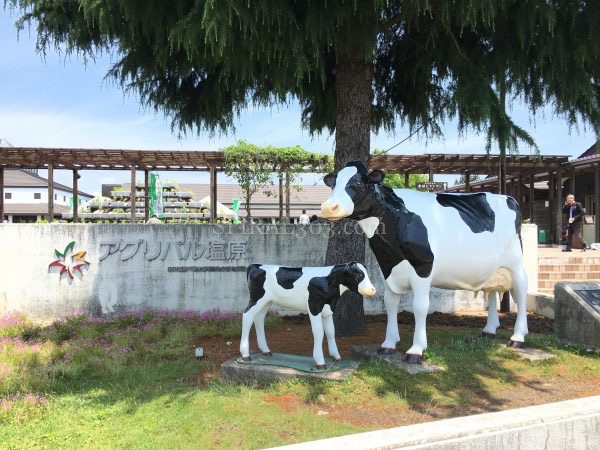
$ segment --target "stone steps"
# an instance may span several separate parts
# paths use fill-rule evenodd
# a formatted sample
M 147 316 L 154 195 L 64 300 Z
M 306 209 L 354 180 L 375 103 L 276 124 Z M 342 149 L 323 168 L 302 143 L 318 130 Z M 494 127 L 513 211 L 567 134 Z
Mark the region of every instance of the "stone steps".
M 547 257 L 540 257 L 538 260 L 539 273 L 538 271 L 538 292 L 549 294 L 554 294 L 554 285 L 559 282 L 573 282 L 600 281 L 600 255 L 596 255 L 596 251 L 589 255 L 590 252 L 582 253 L 576 250 L 571 254 L 567 254 L 559 256 Z

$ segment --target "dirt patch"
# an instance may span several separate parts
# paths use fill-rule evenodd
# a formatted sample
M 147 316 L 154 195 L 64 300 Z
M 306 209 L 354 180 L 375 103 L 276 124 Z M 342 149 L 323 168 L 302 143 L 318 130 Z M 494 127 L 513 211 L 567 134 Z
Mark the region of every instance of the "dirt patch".
M 540 380 L 528 374 L 517 374 L 515 383 L 507 384 L 507 388 L 491 396 L 484 393 L 468 392 L 474 398 L 468 407 L 445 405 L 435 403 L 413 404 L 409 408 L 391 407 L 372 400 L 363 404 L 338 406 L 319 401 L 308 402 L 298 396 L 287 393 L 265 395 L 264 401 L 277 405 L 286 414 L 307 410 L 316 415 L 325 415 L 336 421 L 363 427 L 378 428 L 388 428 L 466 415 L 497 411 L 558 401 L 595 395 L 600 395 L 600 379 L 573 381 L 562 376 L 567 369 L 559 365 L 554 370 L 555 376 Z M 306 316 L 282 318 L 281 327 L 266 332 L 271 351 L 312 356 L 313 341 L 309 321 Z M 194 343 L 203 347 L 212 367 L 198 375 L 196 382 L 201 385 L 218 377 L 219 364 L 239 355 L 239 338 L 228 340 L 220 338 L 207 338 Z M 352 346 L 383 342 L 386 316 L 366 316 L 366 328 L 361 336 L 336 337 L 339 350 L 343 357 L 350 357 Z M 465 328 L 465 335 L 468 328 L 480 329 L 485 326 L 486 318 L 485 313 L 451 315 L 434 312 L 427 317 L 428 328 Z M 528 325 L 530 333 L 552 333 L 553 321 L 538 315 L 528 315 Z M 404 312 L 397 315 L 404 344 L 411 342 L 414 320 L 411 313 Z M 517 316 L 512 313 L 500 314 L 501 330 L 512 330 Z M 254 352 L 258 350 L 254 331 L 252 331 L 250 345 Z

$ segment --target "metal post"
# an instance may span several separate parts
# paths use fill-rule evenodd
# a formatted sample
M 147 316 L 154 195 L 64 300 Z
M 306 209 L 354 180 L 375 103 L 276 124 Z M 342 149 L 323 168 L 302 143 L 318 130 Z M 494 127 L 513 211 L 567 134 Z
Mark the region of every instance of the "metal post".
M 130 220 L 132 224 L 136 224 L 136 166 L 134 162 L 131 166 L 131 175 L 130 198 L 130 203 L 131 207 L 130 210 L 131 216 Z
M 144 222 L 147 222 L 149 218 L 149 172 L 146 168 L 144 171 Z
M 73 183 L 72 181 L 73 189 L 73 214 L 72 219 L 73 223 L 77 223 L 78 221 L 78 180 L 79 176 L 77 170 L 73 170 L 72 173 Z
M 216 166 L 212 165 L 210 167 L 210 219 L 211 223 L 216 223 L 217 213 L 217 173 Z
M 53 220 L 54 214 L 54 197 L 53 174 L 53 162 L 49 160 L 48 167 L 48 221 L 50 224 Z

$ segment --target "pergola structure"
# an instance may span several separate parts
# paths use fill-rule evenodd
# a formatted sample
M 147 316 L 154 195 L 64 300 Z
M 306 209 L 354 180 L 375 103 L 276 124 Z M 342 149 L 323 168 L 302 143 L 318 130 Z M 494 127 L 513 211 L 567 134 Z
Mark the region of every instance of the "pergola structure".
M 53 214 L 53 169 L 72 170 L 73 177 L 74 204 L 77 204 L 77 183 L 80 170 L 129 170 L 131 174 L 131 185 L 135 186 L 136 170 L 144 170 L 145 208 L 145 217 L 148 218 L 148 176 L 150 171 L 203 171 L 210 172 L 210 187 L 211 206 L 217 203 L 217 173 L 224 170 L 225 156 L 222 151 L 191 151 L 91 149 L 0 147 L 0 217 L 3 217 L 3 169 L 48 169 L 48 216 L 51 221 Z M 428 174 L 431 182 L 436 174 L 465 175 L 466 183 L 463 190 L 470 191 L 469 174 L 485 174 L 494 175 L 499 173 L 500 159 L 498 155 L 467 154 L 423 154 L 421 155 L 373 155 L 369 163 L 369 167 L 382 169 L 389 173 L 404 174 L 407 181 L 410 174 Z M 509 179 L 519 179 L 518 186 L 523 186 L 522 181 L 527 178 L 532 189 L 535 179 L 560 179 L 568 162 L 568 156 L 526 156 L 509 156 L 506 161 L 506 169 Z M 131 196 L 131 221 L 135 222 L 135 196 Z M 211 207 L 211 219 L 216 220 L 216 209 Z M 560 209 L 556 208 L 556 216 L 560 224 Z M 496 187 L 488 186 L 493 190 L 498 191 L 499 183 L 495 181 Z M 73 216 L 74 221 L 78 221 L 76 207 Z M 559 203 L 561 196 L 559 192 L 556 198 Z M 519 192 L 517 197 L 522 198 Z
M 148 219 L 148 177 L 150 171 L 205 171 L 210 172 L 210 193 L 211 205 L 215 205 L 217 197 L 217 172 L 223 170 L 224 162 L 224 153 L 211 151 L 118 150 L 114 149 L 81 149 L 47 148 L 1 147 L 0 152 L 0 217 L 3 217 L 3 202 L 4 198 L 3 189 L 3 172 L 4 168 L 17 169 L 48 169 L 48 219 L 52 221 L 54 208 L 53 183 L 53 170 L 58 169 L 71 170 L 73 174 L 74 205 L 78 204 L 77 194 L 78 190 L 77 185 L 80 170 L 131 170 L 131 186 L 136 186 L 136 170 L 144 170 L 144 178 L 145 218 Z M 131 221 L 135 224 L 135 195 L 131 195 Z M 211 207 L 211 220 L 216 220 L 216 209 Z M 78 222 L 77 208 L 73 209 L 73 221 Z

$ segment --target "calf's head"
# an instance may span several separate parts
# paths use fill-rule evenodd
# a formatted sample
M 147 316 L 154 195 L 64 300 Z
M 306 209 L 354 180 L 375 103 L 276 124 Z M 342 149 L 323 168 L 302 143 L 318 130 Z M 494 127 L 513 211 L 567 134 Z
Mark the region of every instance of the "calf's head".
M 384 174 L 381 170 L 375 169 L 370 174 L 363 163 L 356 161 L 349 163 L 342 169 L 336 173 L 330 173 L 324 177 L 324 183 L 332 189 L 331 195 L 321 206 L 321 215 L 325 218 L 332 221 L 336 221 L 346 217 L 358 220 L 361 220 L 371 216 L 371 212 L 374 204 L 374 197 L 375 185 L 379 184 L 384 178 Z
M 354 261 L 354 262 L 339 266 L 339 274 L 338 279 L 341 284 L 353 292 L 357 292 L 365 296 L 372 296 L 376 294 L 376 290 L 372 284 L 365 268 L 362 264 Z

